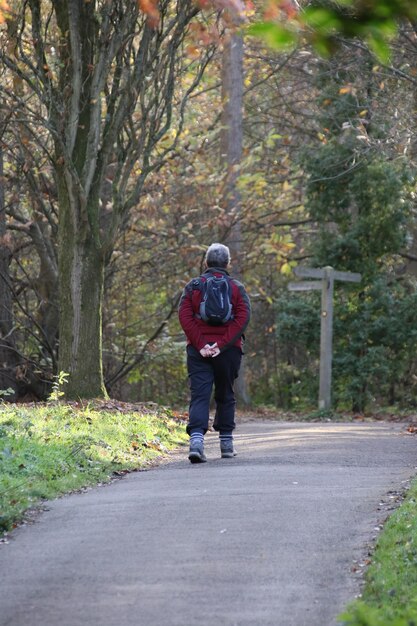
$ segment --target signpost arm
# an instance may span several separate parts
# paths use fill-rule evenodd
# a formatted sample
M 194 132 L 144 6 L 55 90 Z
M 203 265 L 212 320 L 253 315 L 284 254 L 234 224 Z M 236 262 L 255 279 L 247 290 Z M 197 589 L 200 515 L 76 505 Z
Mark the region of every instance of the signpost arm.
M 331 383 L 332 361 L 332 344 L 333 322 L 333 301 L 334 279 L 334 270 L 330 267 L 325 267 L 322 282 L 321 324 L 320 357 L 320 371 L 319 394 L 319 410 L 329 410 L 331 407 Z

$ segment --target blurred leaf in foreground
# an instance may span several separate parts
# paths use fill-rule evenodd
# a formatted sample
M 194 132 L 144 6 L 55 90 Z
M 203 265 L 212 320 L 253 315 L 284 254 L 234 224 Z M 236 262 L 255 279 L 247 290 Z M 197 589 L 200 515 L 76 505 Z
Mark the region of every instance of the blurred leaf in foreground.
M 413 0 L 337 0 L 314 0 L 301 6 L 294 1 L 294 6 L 298 6 L 298 12 L 288 13 L 288 0 L 274 0 L 276 21 L 262 21 L 247 27 L 248 34 L 262 39 L 270 46 L 277 49 L 282 49 L 295 44 L 298 41 L 308 41 L 321 55 L 328 56 L 337 48 L 339 38 L 357 38 L 364 41 L 382 62 L 387 62 L 390 55 L 390 42 L 396 36 L 399 22 L 405 20 L 417 20 L 417 2 Z M 267 16 L 271 15 L 271 3 L 270 1 L 267 8 Z

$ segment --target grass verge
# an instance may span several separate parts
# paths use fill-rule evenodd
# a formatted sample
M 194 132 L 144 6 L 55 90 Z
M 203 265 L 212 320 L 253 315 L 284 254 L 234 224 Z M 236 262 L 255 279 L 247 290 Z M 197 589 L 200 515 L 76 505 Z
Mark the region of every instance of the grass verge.
M 372 558 L 372 562 L 366 574 L 365 585 L 361 599 L 352 603 L 344 614 L 340 616 L 339 620 L 348 626 L 417 626 L 417 481 L 415 481 L 408 492 L 405 501 L 392 515 L 387 522 L 379 538 Z
M 0 534 L 13 528 L 23 517 L 26 510 L 37 505 L 42 499 L 50 499 L 67 492 L 110 480 L 114 476 L 130 470 L 142 469 L 186 440 L 184 423 L 168 410 L 156 407 L 150 410 L 120 412 L 120 409 L 107 410 L 97 404 L 84 406 L 79 404 L 15 405 L 0 404 Z

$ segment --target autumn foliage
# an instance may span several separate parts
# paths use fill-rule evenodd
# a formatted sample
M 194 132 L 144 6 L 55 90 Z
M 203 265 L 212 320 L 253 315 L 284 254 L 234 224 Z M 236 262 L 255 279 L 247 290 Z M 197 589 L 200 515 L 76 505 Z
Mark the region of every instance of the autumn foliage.
M 10 10 L 10 8 L 8 4 L 5 0 L 0 0 L 0 24 L 4 23 L 5 20 Z

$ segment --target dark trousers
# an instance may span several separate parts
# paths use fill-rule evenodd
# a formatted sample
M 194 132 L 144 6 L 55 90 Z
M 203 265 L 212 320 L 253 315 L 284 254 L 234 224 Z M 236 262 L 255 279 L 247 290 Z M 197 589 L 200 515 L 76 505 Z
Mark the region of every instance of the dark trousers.
M 189 345 L 187 349 L 187 365 L 191 395 L 189 410 L 189 421 L 187 427 L 187 434 L 194 430 L 200 430 L 204 433 L 208 430 L 210 400 L 214 383 L 214 397 L 216 405 L 216 412 L 213 426 L 215 430 L 229 432 L 235 429 L 235 405 L 234 382 L 238 375 L 242 356 L 241 350 L 236 347 L 231 347 L 215 357 L 202 357 L 197 349 Z

